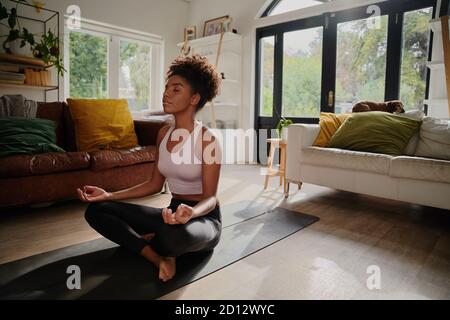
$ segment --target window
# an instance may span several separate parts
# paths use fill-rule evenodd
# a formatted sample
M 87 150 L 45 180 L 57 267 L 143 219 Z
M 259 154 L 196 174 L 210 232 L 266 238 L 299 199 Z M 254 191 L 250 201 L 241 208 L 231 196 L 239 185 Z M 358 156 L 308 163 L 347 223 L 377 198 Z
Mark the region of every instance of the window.
M 147 109 L 150 104 L 151 60 L 151 46 L 146 44 L 134 42 L 126 40 L 120 40 L 120 62 L 119 85 L 119 98 L 123 98 L 128 99 L 128 103 L 131 110 L 137 111 Z
M 290 117 L 301 117 L 305 118 L 318 117 L 320 113 L 320 99 L 321 85 L 322 63 L 322 27 L 312 28 L 289 32 L 284 33 L 283 64 L 283 80 L 282 103 L 282 115 Z
M 143 111 L 151 109 L 160 109 L 163 85 L 162 54 L 162 38 L 138 31 L 130 30 L 91 21 L 82 21 L 81 28 L 74 30 L 67 30 L 66 35 L 66 57 L 68 56 L 67 66 L 69 66 L 68 75 L 65 80 L 65 96 L 73 98 L 96 98 L 127 99 L 130 110 L 134 116 L 139 116 Z
M 429 29 L 428 22 L 432 17 L 432 7 L 424 9 L 406 12 L 404 15 L 402 56 L 400 90 L 400 97 L 404 104 L 406 109 L 416 109 L 423 105 L 426 89 L 426 80 L 427 70 L 426 63 L 428 59 L 429 45 Z
M 274 43 L 275 41 L 274 36 L 260 39 L 262 48 L 261 55 L 261 69 L 262 73 L 261 78 L 261 93 L 260 102 L 261 100 L 260 115 L 263 116 L 272 116 L 273 104 L 274 68 Z
M 282 0 L 280 1 L 275 3 L 275 6 L 269 10 L 269 14 L 270 16 L 296 10 L 314 6 L 320 5 L 326 2 L 330 2 L 327 0 Z
M 337 24 L 337 54 L 336 77 L 336 94 L 335 113 L 345 113 L 350 112 L 354 104 L 359 100 L 384 101 L 385 91 L 386 63 L 387 43 L 387 16 L 356 20 Z
M 69 68 L 70 86 L 70 96 L 77 98 L 97 98 L 99 99 L 108 97 L 108 38 L 109 37 L 74 31 L 70 33 L 70 64 Z

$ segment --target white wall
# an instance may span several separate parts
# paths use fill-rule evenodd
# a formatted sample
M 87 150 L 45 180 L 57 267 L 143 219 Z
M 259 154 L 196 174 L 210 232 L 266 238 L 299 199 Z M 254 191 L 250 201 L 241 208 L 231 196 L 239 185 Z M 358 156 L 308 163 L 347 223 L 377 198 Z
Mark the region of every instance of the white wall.
M 63 38 L 64 15 L 69 5 L 78 5 L 81 10 L 81 16 L 84 18 L 150 33 L 162 36 L 165 44 L 164 70 L 166 70 L 170 63 L 178 54 L 177 43 L 183 40 L 183 32 L 184 28 L 188 23 L 189 3 L 181 0 L 131 0 L 127 1 L 119 0 L 45 0 L 46 8 L 58 11 L 60 12 L 60 34 L 62 40 Z M 42 93 L 30 90 L 26 90 L 22 93 L 30 99 L 42 100 L 43 96 Z M 6 90 L 0 87 L 0 95 L 7 94 L 18 93 L 16 89 L 12 90 Z M 65 97 L 61 88 L 60 97 Z

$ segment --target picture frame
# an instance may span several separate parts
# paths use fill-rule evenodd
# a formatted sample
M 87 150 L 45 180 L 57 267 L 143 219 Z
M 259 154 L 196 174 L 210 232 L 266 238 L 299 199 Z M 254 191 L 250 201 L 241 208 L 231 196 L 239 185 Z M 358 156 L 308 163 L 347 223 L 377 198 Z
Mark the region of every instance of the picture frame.
M 196 26 L 189 26 L 184 29 L 184 41 L 188 41 L 196 39 Z
M 205 37 L 221 33 L 223 28 L 224 33 L 225 32 L 231 31 L 231 20 L 232 20 L 229 15 L 228 15 L 216 18 L 205 21 L 204 25 L 203 36 Z

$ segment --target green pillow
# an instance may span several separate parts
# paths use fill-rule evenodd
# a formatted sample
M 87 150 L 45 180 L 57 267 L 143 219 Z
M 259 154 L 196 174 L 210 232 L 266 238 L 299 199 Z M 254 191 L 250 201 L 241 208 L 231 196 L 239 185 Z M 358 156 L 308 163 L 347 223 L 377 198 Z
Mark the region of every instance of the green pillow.
M 346 149 L 357 151 L 361 151 L 386 154 L 396 156 L 402 155 L 410 139 L 419 129 L 422 121 L 415 120 L 380 111 L 355 113 L 338 129 L 329 142 L 328 147 Z
M 18 154 L 31 154 L 53 152 L 64 152 L 64 150 L 58 146 L 56 144 L 55 122 L 51 120 L 38 118 L 10 117 L 5 118 L 0 118 L 0 157 L 3 157 Z

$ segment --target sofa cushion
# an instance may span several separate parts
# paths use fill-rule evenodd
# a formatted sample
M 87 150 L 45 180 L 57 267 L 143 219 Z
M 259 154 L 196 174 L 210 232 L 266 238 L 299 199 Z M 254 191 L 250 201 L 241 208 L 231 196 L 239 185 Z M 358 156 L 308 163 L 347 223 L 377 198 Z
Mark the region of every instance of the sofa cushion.
M 404 151 L 404 155 L 413 156 L 416 150 L 418 144 L 419 138 L 419 131 L 418 131 L 414 134 L 409 141 L 407 146 Z M 409 110 L 403 113 L 397 113 L 396 115 L 409 118 L 414 120 L 421 121 L 424 119 L 425 115 L 421 110 L 413 109 L 415 110 Z
M 67 145 L 65 137 L 65 120 L 64 116 L 63 103 L 59 102 L 48 102 L 50 103 L 39 102 L 37 108 L 36 117 L 51 120 L 55 122 L 56 143 L 57 145 L 67 151 Z
M 131 114 L 128 107 L 128 103 L 126 99 L 67 99 L 71 115 L 75 126 L 76 142 L 79 151 L 91 151 L 103 149 L 118 149 L 133 148 L 139 145 L 138 143 Z
M 119 167 L 129 166 L 135 164 L 155 161 L 156 155 L 156 148 L 155 144 L 150 146 L 141 146 L 134 148 L 128 149 L 106 150 L 102 150 L 94 151 L 90 152 L 91 162 L 91 169 L 94 171 L 100 171 L 112 168 Z
M 353 115 L 351 114 L 336 114 L 332 113 L 322 112 L 321 111 L 320 116 L 319 126 L 320 124 L 320 130 L 319 134 L 313 144 L 314 146 L 321 147 L 327 147 L 330 139 L 344 122 Z
M 388 175 L 390 167 L 390 162 L 393 158 L 392 156 L 381 154 L 355 151 L 333 148 L 311 147 L 303 148 L 302 157 L 302 162 L 315 165 L 338 168 L 371 172 Z
M 436 158 L 446 160 L 450 160 L 450 120 L 439 119 L 430 117 L 426 117 L 423 121 L 420 131 L 419 135 L 420 137 L 415 154 L 415 156 L 422 157 Z
M 390 172 L 390 176 L 393 177 L 423 180 L 439 182 L 450 183 L 450 161 L 415 157 L 399 156 L 401 157 L 396 157 L 392 160 Z
M 329 143 L 329 147 L 346 149 L 351 150 L 377 153 L 398 156 L 403 155 L 409 141 L 412 137 L 419 129 L 421 121 L 411 119 L 391 114 L 386 112 L 373 111 L 371 112 L 363 112 L 354 114 L 344 122 L 331 139 Z
M 3 157 L 20 154 L 37 154 L 51 152 L 64 152 L 63 149 L 56 145 L 55 125 L 54 121 L 48 119 L 38 118 L 12 117 L 8 117 L 6 118 L 0 118 L 0 157 Z
M 56 153 L 48 153 L 33 155 L 16 155 L 0 158 L 0 178 L 13 177 L 20 177 L 34 175 L 38 175 L 51 174 L 69 171 L 88 169 L 90 165 L 90 158 L 88 153 L 84 152 L 58 152 Z

